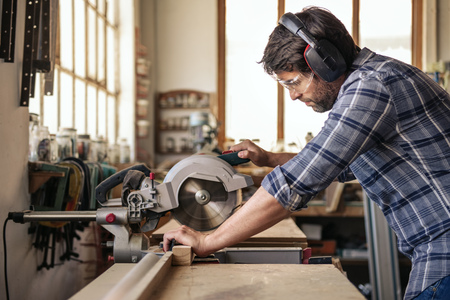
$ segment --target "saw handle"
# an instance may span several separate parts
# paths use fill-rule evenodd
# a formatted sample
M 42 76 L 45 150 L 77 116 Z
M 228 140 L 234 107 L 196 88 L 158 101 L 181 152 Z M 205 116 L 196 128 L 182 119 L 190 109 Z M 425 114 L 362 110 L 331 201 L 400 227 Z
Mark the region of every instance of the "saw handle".
M 107 202 L 107 195 L 109 191 L 118 185 L 122 183 L 127 173 L 131 170 L 135 170 L 143 172 L 147 177 L 150 176 L 151 170 L 144 164 L 138 164 L 133 166 L 132 166 L 112 175 L 103 181 L 96 187 L 95 192 L 96 200 L 101 204 Z
M 245 159 L 241 158 L 238 156 L 238 152 L 234 152 L 230 150 L 222 152 L 222 155 L 220 155 L 217 157 L 225 161 L 231 165 L 232 166 L 233 166 L 248 162 L 251 160 L 249 159 Z

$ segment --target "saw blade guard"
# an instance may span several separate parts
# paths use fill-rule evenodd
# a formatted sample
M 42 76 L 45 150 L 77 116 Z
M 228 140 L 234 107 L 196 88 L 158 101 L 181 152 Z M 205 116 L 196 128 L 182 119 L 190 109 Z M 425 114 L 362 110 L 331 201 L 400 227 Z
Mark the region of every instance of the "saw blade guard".
M 217 227 L 225 221 L 233 213 L 235 209 L 241 202 L 241 189 L 253 185 L 253 181 L 250 176 L 238 173 L 229 163 L 215 156 L 209 155 L 193 155 L 177 163 L 169 172 L 166 176 L 162 185 L 167 185 L 172 191 L 178 206 L 173 211 L 174 218 L 179 222 L 196 230 L 203 231 L 211 230 Z

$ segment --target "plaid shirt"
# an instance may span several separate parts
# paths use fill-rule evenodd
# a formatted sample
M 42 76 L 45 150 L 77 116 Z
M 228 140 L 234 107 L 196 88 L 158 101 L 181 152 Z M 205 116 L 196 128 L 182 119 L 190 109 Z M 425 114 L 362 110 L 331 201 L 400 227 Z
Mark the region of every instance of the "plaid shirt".
M 450 273 L 450 97 L 448 93 L 417 68 L 384 56 L 378 55 L 365 48 L 361 50 L 352 67 L 352 71 L 342 86 L 337 99 L 321 131 L 299 154 L 282 166 L 277 166 L 263 181 L 262 185 L 284 208 L 294 211 L 307 207 L 307 203 L 320 191 L 326 188 L 335 178 L 344 181 L 356 178 L 372 200 L 381 208 L 390 226 L 397 234 L 399 250 L 412 260 L 412 270 L 404 299 L 413 298 L 427 287 Z

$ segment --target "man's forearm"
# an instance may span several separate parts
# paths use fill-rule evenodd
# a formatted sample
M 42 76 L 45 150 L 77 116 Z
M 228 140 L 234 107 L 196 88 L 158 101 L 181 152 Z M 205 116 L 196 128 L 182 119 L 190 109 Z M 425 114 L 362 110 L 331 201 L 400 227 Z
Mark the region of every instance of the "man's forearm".
M 296 153 L 281 153 L 269 152 L 268 154 L 269 160 L 268 162 L 268 166 L 273 168 L 279 165 L 283 165 L 284 164 L 298 154 Z
M 290 215 L 290 212 L 282 207 L 275 198 L 262 188 L 259 188 L 257 192 L 249 199 L 245 205 L 222 224 L 216 231 L 205 238 L 206 248 L 210 254 L 225 247 L 228 247 L 243 241 L 260 232 L 272 226 Z

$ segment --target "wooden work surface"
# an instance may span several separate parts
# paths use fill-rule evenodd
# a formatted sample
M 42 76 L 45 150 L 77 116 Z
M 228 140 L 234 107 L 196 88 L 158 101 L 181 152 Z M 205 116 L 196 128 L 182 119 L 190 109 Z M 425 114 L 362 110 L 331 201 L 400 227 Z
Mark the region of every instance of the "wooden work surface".
M 232 246 L 237 247 L 298 247 L 307 248 L 307 237 L 296 224 L 292 218 L 286 218 L 268 229 L 260 233 L 253 236 L 249 239 L 243 242 Z M 172 219 L 170 221 L 152 233 L 152 240 L 157 243 L 162 241 L 164 233 L 177 228 L 181 226 L 176 220 Z
M 115 264 L 103 274 L 82 290 L 71 298 L 71 300 L 124 299 L 132 300 L 141 299 L 177 300 L 182 299 L 256 299 L 260 300 L 285 299 L 296 299 L 333 300 L 341 299 L 352 300 L 364 300 L 365 298 L 343 274 L 332 265 L 272 264 L 194 264 L 190 266 L 170 266 L 170 260 L 169 264 L 162 262 L 163 267 L 158 271 L 156 266 L 148 269 L 146 273 L 124 285 L 120 286 L 138 265 L 134 264 Z M 152 276 L 147 275 L 153 272 Z
M 255 264 L 248 265 L 242 264 L 213 264 L 211 265 L 195 265 L 188 267 L 173 267 L 150 297 L 152 299 L 236 299 L 312 299 L 316 300 L 357 299 L 365 299 L 362 295 L 348 280 L 341 272 L 332 265 L 309 265 L 265 264 L 261 265 Z

